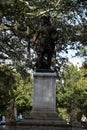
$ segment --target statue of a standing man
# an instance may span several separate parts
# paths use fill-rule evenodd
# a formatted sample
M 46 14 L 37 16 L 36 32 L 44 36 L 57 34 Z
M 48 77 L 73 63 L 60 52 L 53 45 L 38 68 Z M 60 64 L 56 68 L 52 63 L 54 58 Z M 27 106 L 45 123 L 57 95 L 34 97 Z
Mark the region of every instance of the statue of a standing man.
M 40 28 L 34 36 L 32 40 L 34 46 L 34 44 L 37 44 L 36 48 L 37 56 L 36 66 L 37 70 L 50 70 L 51 64 L 51 60 L 54 53 L 56 41 L 57 41 L 58 34 L 56 28 L 51 24 L 50 20 L 50 16 L 43 16 L 41 17 L 42 23 Z

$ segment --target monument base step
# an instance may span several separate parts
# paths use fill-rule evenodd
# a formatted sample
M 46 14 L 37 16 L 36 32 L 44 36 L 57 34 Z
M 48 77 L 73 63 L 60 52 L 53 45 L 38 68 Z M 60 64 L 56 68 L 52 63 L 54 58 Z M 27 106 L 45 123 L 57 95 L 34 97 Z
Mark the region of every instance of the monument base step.
M 70 124 L 66 124 L 68 123 L 64 120 L 57 118 L 59 119 L 26 119 L 19 121 L 15 122 L 17 123 L 12 123 L 15 124 L 15 126 L 14 124 L 12 128 L 12 124 L 10 121 L 7 125 L 8 129 L 9 130 L 72 130 L 72 128 Z
M 58 113 L 56 112 L 45 112 L 41 111 L 43 112 L 39 111 L 41 112 L 33 111 L 30 113 L 30 117 L 28 118 L 35 119 L 58 119 Z

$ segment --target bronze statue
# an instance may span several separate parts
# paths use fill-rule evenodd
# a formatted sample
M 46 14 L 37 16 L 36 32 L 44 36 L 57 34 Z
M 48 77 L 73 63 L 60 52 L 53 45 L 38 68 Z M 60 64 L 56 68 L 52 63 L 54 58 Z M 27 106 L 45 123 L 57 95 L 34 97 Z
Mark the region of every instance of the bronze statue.
M 43 69 L 47 70 L 50 70 L 51 64 L 51 60 L 54 53 L 55 47 L 56 42 L 58 34 L 56 28 L 51 24 L 50 20 L 50 16 L 43 16 L 41 17 L 42 23 L 42 24 L 39 30 L 37 31 L 32 40 L 33 45 L 36 44 L 37 59 L 36 66 L 37 70 L 45 70 Z

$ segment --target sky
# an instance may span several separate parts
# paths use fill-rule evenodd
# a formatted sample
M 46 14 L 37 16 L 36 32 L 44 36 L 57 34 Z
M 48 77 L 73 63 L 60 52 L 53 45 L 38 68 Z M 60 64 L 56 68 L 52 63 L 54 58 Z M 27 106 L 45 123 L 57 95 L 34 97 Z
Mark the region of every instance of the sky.
M 68 50 L 68 54 L 64 54 L 65 56 L 69 58 L 69 62 L 78 67 L 81 67 L 82 65 L 82 61 L 83 63 L 84 59 L 80 57 L 76 57 L 75 55 L 76 51 L 71 49 L 72 50 Z
M 69 59 L 69 63 L 70 62 L 74 65 L 78 67 L 81 67 L 82 66 L 82 62 L 85 61 L 83 59 L 78 57 L 73 57 L 75 58 L 70 57 Z

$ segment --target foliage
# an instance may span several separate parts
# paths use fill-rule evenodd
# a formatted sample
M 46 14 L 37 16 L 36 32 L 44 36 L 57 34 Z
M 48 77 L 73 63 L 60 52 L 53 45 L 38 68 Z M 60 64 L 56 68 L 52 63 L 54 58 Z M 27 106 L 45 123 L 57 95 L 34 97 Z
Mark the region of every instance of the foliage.
M 14 100 L 16 101 L 17 105 L 18 111 L 22 111 L 22 109 L 24 109 L 26 110 L 31 108 L 32 104 L 32 81 L 29 74 L 26 78 L 26 79 L 22 77 L 21 77 L 20 73 L 19 73 L 14 69 L 10 66 L 6 65 L 0 65 L 0 98 L 1 96 L 0 101 L 0 114 L 5 114 L 6 110 L 6 109 L 8 106 L 9 101 L 13 99 Z M 21 107 L 22 105 L 22 108 Z
M 31 51 L 33 49 L 31 40 L 33 35 L 36 31 L 37 30 L 39 25 L 40 25 L 40 17 L 44 14 L 50 15 L 52 23 L 55 25 L 58 31 L 58 35 L 59 35 L 56 47 L 56 60 L 57 64 L 56 68 L 59 72 L 59 68 L 64 65 L 66 60 L 63 56 L 61 57 L 59 53 L 64 50 L 67 54 L 67 46 L 71 49 L 76 49 L 77 51 L 77 55 L 81 54 L 80 53 L 80 50 L 85 50 L 81 53 L 86 56 L 86 52 L 87 50 L 85 48 L 87 41 L 86 37 L 87 31 L 86 27 L 87 23 L 86 17 L 87 15 L 86 3 L 87 4 L 86 0 L 65 0 L 67 1 L 61 0 L 47 0 L 49 1 L 44 0 L 34 1 L 36 0 L 29 1 L 31 0 L 25 1 L 27 0 L 0 0 L 0 16 L 1 20 L 0 29 L 0 59 L 3 60 L 2 62 L 6 61 L 6 59 L 12 60 L 11 64 L 15 67 L 18 68 L 22 67 L 28 69 L 33 68 L 34 70 L 35 56 Z
M 85 113 L 86 116 L 87 114 L 86 115 L 87 111 L 86 109 L 87 107 L 87 102 L 86 98 L 87 94 L 87 75 L 86 77 L 87 72 L 87 68 L 85 68 L 83 67 L 85 66 L 81 67 L 80 71 L 81 77 L 78 82 L 77 84 L 78 88 L 77 88 L 80 96 L 79 99 L 80 103 L 79 101 L 80 105 L 81 108 L 83 113 Z
M 85 67 L 80 68 L 80 70 L 79 70 L 75 67 L 72 65 L 68 65 L 70 66 L 67 66 L 64 70 L 62 74 L 62 81 L 59 82 L 58 80 L 57 87 L 57 106 L 61 108 L 66 108 L 67 110 L 67 112 L 69 115 L 72 114 L 72 109 L 75 112 L 76 111 L 81 113 L 81 112 L 85 114 L 87 113 L 87 109 L 86 111 L 87 105 L 87 98 L 86 100 L 87 92 L 87 77 L 86 79 L 85 75 L 87 71 L 86 69 L 83 68 Z M 73 114 L 74 115 L 76 113 L 73 113 Z M 74 110 L 75 108 L 75 111 Z
M 59 113 L 59 116 L 63 119 L 64 119 L 68 121 L 70 119 L 70 116 L 68 112 L 67 114 L 67 108 L 63 108 L 59 107 L 58 109 Z M 67 120 L 67 119 L 68 119 L 68 120 Z
M 34 80 L 30 79 L 30 76 L 28 76 L 26 80 L 22 78 L 21 79 L 20 81 L 21 85 L 19 85 L 19 86 L 15 92 L 14 92 L 16 96 L 16 98 L 15 99 L 18 105 L 18 113 L 23 112 L 21 113 L 26 113 L 28 110 L 28 114 L 30 110 L 31 112 L 32 104 L 32 98 L 33 100 L 32 93 L 32 89 L 33 83 L 32 85 L 33 81 Z
M 56 95 L 60 98 L 58 99 L 61 104 L 60 104 L 62 107 L 62 104 L 67 107 L 70 108 L 71 104 L 75 102 L 76 102 L 75 99 L 75 91 L 77 86 L 76 82 L 79 80 L 80 76 L 79 72 L 77 70 L 77 68 L 76 68 L 72 65 L 70 66 L 63 71 L 63 75 L 62 82 L 60 81 L 61 82 L 57 84 L 57 89 L 58 95 Z
M 0 98 L 1 96 L 0 101 L 0 112 L 3 112 L 6 108 L 8 103 L 11 99 L 15 99 L 15 96 L 13 91 L 16 90 L 18 85 L 19 85 L 18 80 L 19 80 L 19 76 L 16 71 L 12 69 L 12 67 L 5 65 L 0 65 L 0 96 L 1 94 Z

